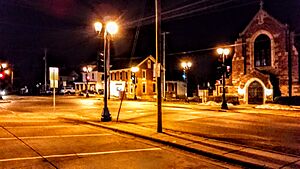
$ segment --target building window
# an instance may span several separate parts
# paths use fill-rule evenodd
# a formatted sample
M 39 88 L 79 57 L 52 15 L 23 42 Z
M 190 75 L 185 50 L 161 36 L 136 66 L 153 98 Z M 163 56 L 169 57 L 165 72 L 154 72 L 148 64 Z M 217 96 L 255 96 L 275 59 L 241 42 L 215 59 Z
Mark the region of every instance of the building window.
M 104 74 L 101 75 L 101 79 L 103 82 L 104 78 Z
M 142 70 L 142 79 L 146 79 L 146 70 Z
M 156 91 L 156 85 L 157 84 L 153 83 L 153 93 L 157 92 Z
M 151 60 L 148 60 L 147 63 L 147 68 L 150 69 L 151 69 Z
M 128 72 L 126 72 L 125 75 L 126 80 L 128 80 Z
M 132 85 L 134 84 L 130 85 L 130 93 L 132 94 L 133 93 L 134 85 Z
M 271 66 L 271 41 L 269 37 L 267 35 L 261 34 L 256 39 L 254 43 L 254 61 L 255 67 L 270 66 Z
M 110 79 L 113 80 L 113 73 L 110 73 Z
M 175 90 L 175 84 L 172 83 L 171 86 L 172 92 L 176 91 Z
M 146 83 L 143 83 L 142 86 L 142 91 L 144 95 L 146 92 Z
M 120 72 L 120 80 L 124 79 L 123 78 L 123 75 L 122 77 L 123 73 L 124 72 Z
M 92 75 L 92 79 L 95 79 L 94 74 L 93 72 Z
M 117 75 L 116 77 L 117 73 L 114 73 L 114 80 L 117 80 Z

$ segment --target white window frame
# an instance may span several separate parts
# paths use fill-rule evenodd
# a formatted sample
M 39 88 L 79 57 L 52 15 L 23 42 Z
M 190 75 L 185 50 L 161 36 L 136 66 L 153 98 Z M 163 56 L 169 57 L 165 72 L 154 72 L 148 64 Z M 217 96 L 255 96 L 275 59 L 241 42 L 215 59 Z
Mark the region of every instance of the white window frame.
M 147 62 L 147 68 L 150 69 L 151 69 L 151 63 L 152 65 L 150 58 Z
M 142 72 L 142 79 L 145 80 L 147 76 L 147 74 L 145 73 L 147 73 L 145 69 L 143 69 Z M 144 77 L 144 75 L 145 75 L 145 76 Z

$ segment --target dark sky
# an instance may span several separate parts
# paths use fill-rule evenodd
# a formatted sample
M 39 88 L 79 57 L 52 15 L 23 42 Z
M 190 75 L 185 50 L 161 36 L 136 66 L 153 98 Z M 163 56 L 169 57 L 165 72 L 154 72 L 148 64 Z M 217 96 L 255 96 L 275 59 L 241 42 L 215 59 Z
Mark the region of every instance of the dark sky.
M 0 0 L 0 59 L 7 60 L 13 65 L 20 84 L 43 82 L 43 62 L 44 48 L 48 48 L 48 65 L 68 69 L 79 69 L 82 64 L 88 63 L 96 60 L 100 45 L 100 39 L 97 38 L 93 28 L 94 21 L 101 20 L 116 19 L 120 25 L 120 32 L 114 38 L 112 46 L 112 59 L 117 61 L 121 58 L 144 57 L 155 52 L 154 44 L 155 40 L 154 27 L 154 0 L 149 0 Z M 195 83 L 206 82 L 213 73 L 211 69 L 214 52 L 210 49 L 222 44 L 232 44 L 259 9 L 259 0 L 162 0 L 162 31 L 171 32 L 167 37 L 167 65 L 169 66 L 168 79 L 178 79 L 179 63 L 180 58 L 188 56 L 194 63 L 192 71 L 197 72 L 194 77 Z M 296 33 L 300 33 L 300 0 L 264 0 L 264 9 L 280 21 L 289 24 Z M 191 52 L 183 56 L 182 52 Z M 132 53 L 134 43 L 137 45 Z

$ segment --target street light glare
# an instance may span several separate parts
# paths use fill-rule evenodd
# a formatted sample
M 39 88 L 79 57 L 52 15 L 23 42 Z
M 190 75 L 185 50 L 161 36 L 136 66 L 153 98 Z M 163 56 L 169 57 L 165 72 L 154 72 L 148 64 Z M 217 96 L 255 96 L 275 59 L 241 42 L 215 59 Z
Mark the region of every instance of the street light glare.
M 224 54 L 227 55 L 231 52 L 230 51 L 228 48 L 225 48 L 223 51 Z
M 139 68 L 137 67 L 133 67 L 132 66 L 131 71 L 135 73 L 139 71 Z
M 10 74 L 10 70 L 5 70 L 4 73 L 8 75 Z
M 188 62 L 187 65 L 189 68 L 193 65 L 192 64 L 191 62 Z
M 187 63 L 186 62 L 182 62 L 181 65 L 184 69 L 187 65 Z
M 118 26 L 116 22 L 109 21 L 111 22 L 108 22 L 106 26 L 106 31 L 107 29 L 108 33 L 112 34 L 112 35 L 117 33 L 118 31 Z
M 92 71 L 92 67 L 88 67 L 88 72 L 91 72 Z
M 97 32 L 101 32 L 102 26 L 103 25 L 99 22 L 95 22 L 94 25 L 95 29 Z
M 87 71 L 87 67 L 83 67 L 83 71 L 86 72 Z
M 217 51 L 217 53 L 221 55 L 222 54 L 223 54 L 224 49 L 222 48 L 218 48 Z

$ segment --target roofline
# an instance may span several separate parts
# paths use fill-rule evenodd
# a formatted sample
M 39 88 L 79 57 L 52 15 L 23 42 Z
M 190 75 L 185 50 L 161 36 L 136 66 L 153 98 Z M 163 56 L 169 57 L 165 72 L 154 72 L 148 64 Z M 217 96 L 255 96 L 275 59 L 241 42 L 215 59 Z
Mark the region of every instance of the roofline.
M 152 60 L 154 63 L 156 61 L 152 55 L 149 55 L 149 56 L 145 58 L 142 62 L 141 62 L 135 67 L 138 67 L 148 60 L 148 58 Z
M 286 28 L 289 26 L 286 24 L 284 24 L 279 21 L 275 18 L 269 14 L 269 13 L 262 9 L 260 9 L 252 19 L 250 22 L 243 31 L 239 34 L 240 36 L 244 35 L 246 31 L 247 31 L 259 14 L 264 13 L 273 20 L 279 25 L 284 28 Z

